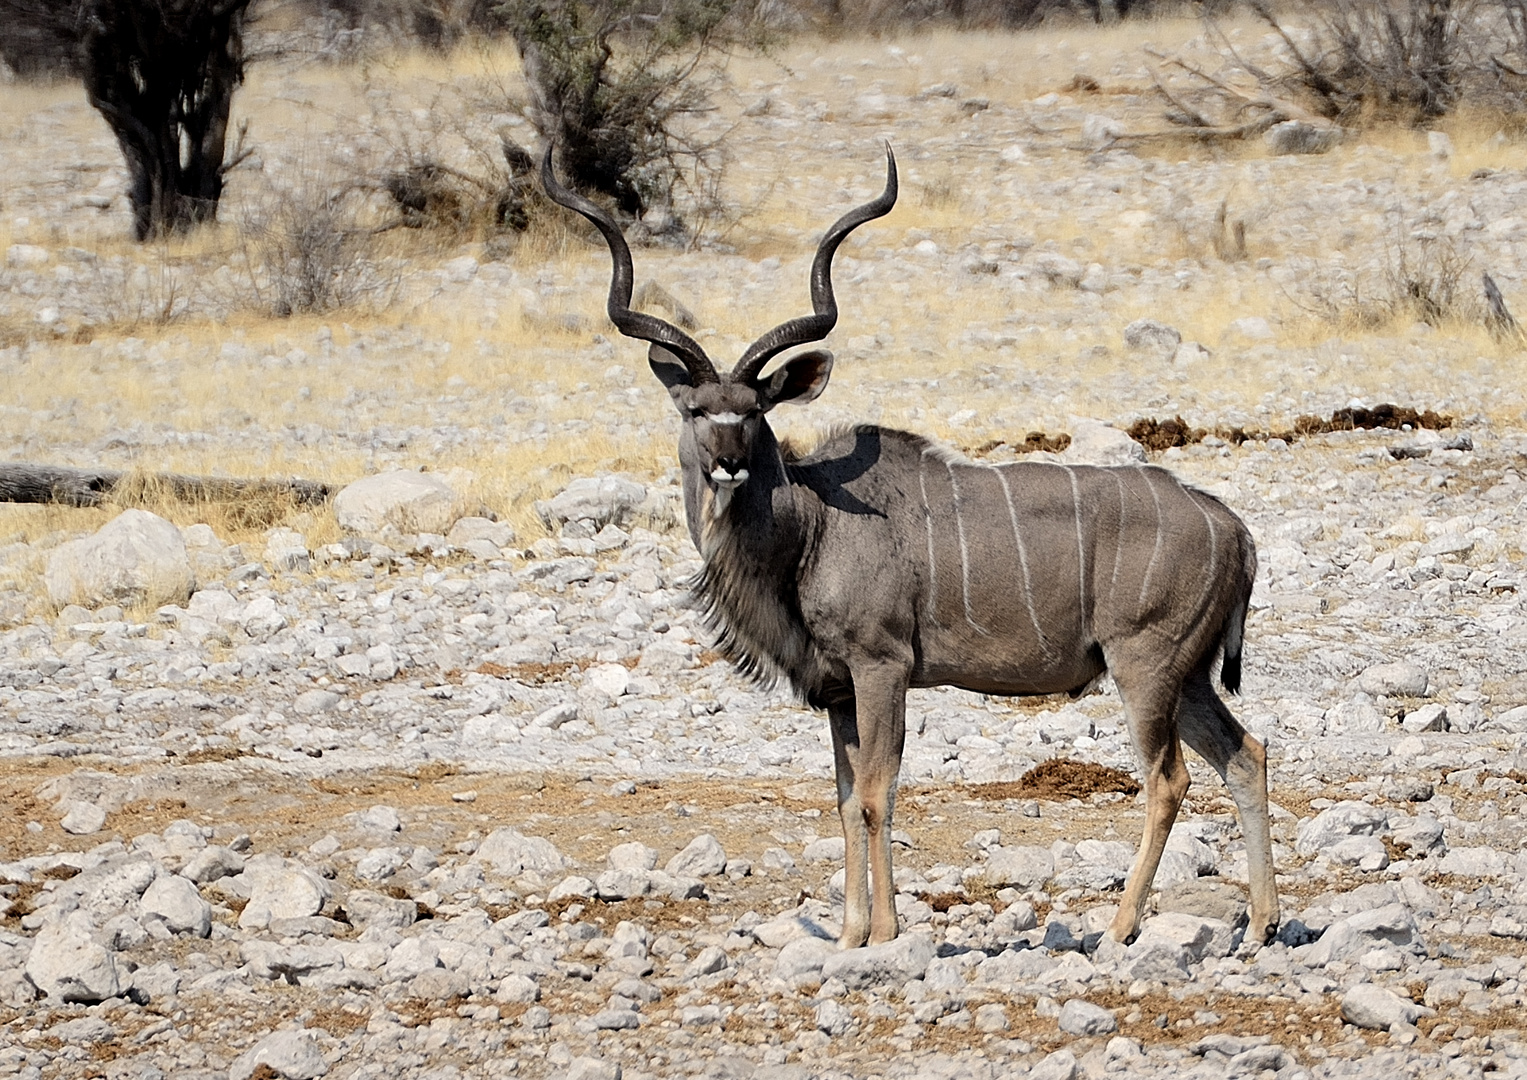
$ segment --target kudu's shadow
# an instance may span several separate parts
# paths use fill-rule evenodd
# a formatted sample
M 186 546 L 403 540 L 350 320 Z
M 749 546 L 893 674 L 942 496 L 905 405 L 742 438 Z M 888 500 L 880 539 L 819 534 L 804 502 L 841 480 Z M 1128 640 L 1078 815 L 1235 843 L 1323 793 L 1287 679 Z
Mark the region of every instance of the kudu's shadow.
M 861 477 L 876 465 L 882 455 L 882 436 L 880 430 L 862 427 L 854 430 L 854 442 L 848 452 L 835 457 L 819 458 L 814 454 L 793 466 L 796 470 L 810 475 L 809 487 L 816 492 L 827 506 L 846 513 L 867 516 L 886 517 L 885 512 L 868 504 L 846 489 L 846 485 Z

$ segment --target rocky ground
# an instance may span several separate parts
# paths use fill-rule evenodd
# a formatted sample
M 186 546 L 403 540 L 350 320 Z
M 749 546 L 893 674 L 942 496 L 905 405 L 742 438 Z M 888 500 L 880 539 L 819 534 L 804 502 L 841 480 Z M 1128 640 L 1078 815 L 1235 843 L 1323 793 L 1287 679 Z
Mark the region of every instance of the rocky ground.
M 1068 790 L 1021 788 L 1018 778 L 1053 757 L 1131 770 L 1116 694 L 1020 703 L 953 691 L 914 692 L 896 854 L 904 936 L 888 948 L 834 952 L 840 857 L 825 720 L 721 664 L 683 597 L 697 560 L 677 516 L 669 407 L 632 347 L 599 334 L 606 263 L 578 249 L 541 263 L 470 244 L 409 263 L 407 315 L 280 321 L 252 315 L 210 287 L 162 327 L 121 314 L 218 251 L 146 257 L 109 238 L 125 218 L 109 138 L 74 97 L 28 90 L 35 109 L 0 144 L 7 221 L 0 445 L 9 460 L 370 479 L 326 508 L 256 525 L 226 514 L 6 510 L 0 542 L 0 1076 L 838 1077 L 1527 1076 L 1521 1024 L 1527 876 L 1520 821 L 1527 795 L 1524 429 L 1515 354 L 1464 326 L 1314 324 L 1287 297 L 1381 279 L 1395 225 L 1463 245 L 1514 301 L 1521 281 L 1518 144 L 1372 137 L 1317 158 L 1131 149 L 1116 132 L 1160 122 L 1135 43 L 1036 35 L 1034 71 L 1003 66 L 1010 40 L 859 43 L 737 73 L 741 191 L 774 190 L 758 229 L 698 252 L 638 251 L 638 260 L 696 311 L 717 354 L 797 311 L 815 230 L 878 187 L 877 139 L 895 137 L 905 170 L 905 204 L 842 255 L 835 384 L 794 428 L 850 418 L 895 419 L 996 459 L 1037 426 L 1074 435 L 1070 460 L 1132 460 L 1139 452 L 1095 423 L 1182 412 L 1194 423 L 1284 429 L 1300 414 L 1389 400 L 1452 414 L 1446 429 L 1343 432 L 1227 445 L 1216 438 L 1151 456 L 1246 517 L 1262 555 L 1238 714 L 1270 747 L 1283 930 L 1260 952 L 1241 948 L 1245 856 L 1224 787 L 1199 763 L 1142 938 L 1125 951 L 1099 941 L 1144 821 L 1139 803 L 1096 769 Z M 249 87 L 254 110 L 339 89 L 333 70 L 298 66 Z M 1248 220 L 1249 258 L 1219 259 L 1208 232 L 1223 197 Z M 1067 90 L 1055 72 L 1094 71 L 1104 91 Z M 1184 338 L 1124 331 L 1148 313 Z M 272 170 L 302 147 L 273 138 L 263 149 Z M 794 161 L 800 145 L 825 148 L 809 171 Z
M 72 608 L 4 634 L 5 865 L 5 1069 L 20 1076 L 250 1075 L 262 1060 L 280 1075 L 578 1075 L 849 1076 L 1160 1075 L 1468 1075 L 1527 1072 L 1519 1031 L 1527 898 L 1519 822 L 1527 791 L 1517 565 L 1515 444 L 1477 431 L 1473 448 L 1395 460 L 1391 448 L 1419 446 L 1416 433 L 1344 433 L 1270 449 L 1195 447 L 1164 455 L 1181 474 L 1228 497 L 1252 522 L 1266 567 L 1251 620 L 1243 717 L 1271 745 L 1283 926 L 1278 942 L 1254 954 L 1237 950 L 1245 867 L 1237 826 L 1217 778 L 1200 774 L 1158 880 L 1157 915 L 1129 950 L 1097 946 L 1143 819 L 1136 799 L 1104 789 L 1067 801 L 1038 800 L 1011 781 L 1053 756 L 1130 768 L 1115 695 L 1021 704 L 952 691 L 915 693 L 898 846 L 904 937 L 892 946 L 839 954 L 830 945 L 841 881 L 824 721 L 780 696 L 749 689 L 706 648 L 681 586 L 696 564 L 681 534 L 621 525 L 666 493 L 612 480 L 580 486 L 544 507 L 562 536 L 519 548 L 482 518 L 456 524 L 456 542 L 418 533 L 309 551 L 277 532 L 263 553 L 226 549 L 195 526 L 185 531 L 198 585 L 189 600 L 136 619 L 119 608 Z M 55 548 L 53 582 L 75 548 Z M 1393 516 L 1401 491 L 1420 513 Z

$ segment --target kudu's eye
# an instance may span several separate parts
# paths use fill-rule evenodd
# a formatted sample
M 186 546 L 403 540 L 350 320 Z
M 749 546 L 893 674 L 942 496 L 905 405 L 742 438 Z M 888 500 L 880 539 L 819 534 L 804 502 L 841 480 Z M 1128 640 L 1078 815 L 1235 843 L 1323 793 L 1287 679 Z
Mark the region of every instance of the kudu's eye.
M 706 414 L 704 410 L 696 407 L 692 407 L 688 411 L 689 416 L 694 419 L 704 418 Z

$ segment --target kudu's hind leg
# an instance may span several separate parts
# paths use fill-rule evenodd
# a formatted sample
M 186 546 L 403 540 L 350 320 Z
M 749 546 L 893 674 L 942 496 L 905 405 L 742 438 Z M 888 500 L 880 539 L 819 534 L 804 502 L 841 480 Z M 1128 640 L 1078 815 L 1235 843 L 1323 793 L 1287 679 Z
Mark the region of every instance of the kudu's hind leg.
M 1210 683 L 1208 668 L 1195 672 L 1185 685 L 1178 710 L 1178 724 L 1182 738 L 1214 767 L 1226 783 L 1238 810 L 1247 851 L 1251 900 L 1246 941 L 1265 945 L 1278 930 L 1279 911 L 1270 835 L 1265 749 L 1236 720 Z
M 1182 756 L 1175 724 L 1177 689 L 1156 682 L 1131 686 L 1115 672 L 1115 678 L 1124 701 L 1127 721 L 1144 774 L 1146 797 L 1146 821 L 1138 855 L 1129 875 L 1119 909 L 1107 932 L 1114 941 L 1128 943 L 1137 934 L 1151 886 L 1173 824 L 1190 781 Z

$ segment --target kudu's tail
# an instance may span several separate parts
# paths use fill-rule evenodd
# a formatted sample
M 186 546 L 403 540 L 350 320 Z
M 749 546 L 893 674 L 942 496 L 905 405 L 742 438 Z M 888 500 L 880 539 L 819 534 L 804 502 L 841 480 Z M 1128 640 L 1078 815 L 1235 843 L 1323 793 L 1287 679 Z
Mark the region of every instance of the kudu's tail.
M 1241 532 L 1242 556 L 1241 579 L 1237 584 L 1237 601 L 1227 616 L 1221 639 L 1223 652 L 1220 680 L 1225 690 L 1232 694 L 1239 694 L 1242 678 L 1242 651 L 1244 639 L 1244 626 L 1257 568 L 1255 545 L 1249 532 L 1242 527 Z

